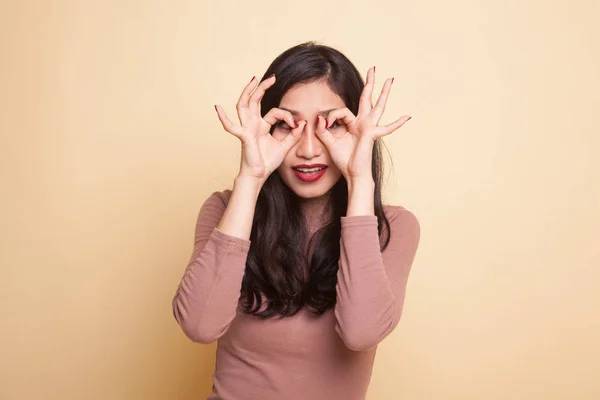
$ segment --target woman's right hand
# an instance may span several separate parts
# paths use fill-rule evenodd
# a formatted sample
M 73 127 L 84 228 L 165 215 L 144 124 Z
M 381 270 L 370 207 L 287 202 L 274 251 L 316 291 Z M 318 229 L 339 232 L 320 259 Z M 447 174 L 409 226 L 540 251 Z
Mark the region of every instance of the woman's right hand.
M 252 177 L 257 179 L 262 183 L 279 167 L 288 151 L 297 143 L 307 121 L 296 122 L 290 112 L 277 108 L 273 108 L 262 118 L 260 111 L 260 103 L 265 91 L 275 83 L 276 77 L 272 75 L 257 86 L 255 76 L 243 90 L 236 107 L 241 126 L 233 124 L 221 107 L 215 105 L 218 116 L 225 130 L 240 139 L 242 146 L 242 152 L 239 176 Z M 293 129 L 281 140 L 274 138 L 270 133 L 271 127 L 279 121 L 283 121 Z

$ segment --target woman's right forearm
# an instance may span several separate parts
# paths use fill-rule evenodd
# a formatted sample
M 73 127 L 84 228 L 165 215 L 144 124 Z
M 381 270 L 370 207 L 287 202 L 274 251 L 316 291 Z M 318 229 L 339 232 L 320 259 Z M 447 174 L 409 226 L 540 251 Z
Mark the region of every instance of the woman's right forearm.
M 243 239 L 249 240 L 251 232 L 254 214 L 259 193 L 263 185 L 263 181 L 253 177 L 238 175 L 235 179 L 230 199 L 222 217 L 216 228 L 226 234 Z

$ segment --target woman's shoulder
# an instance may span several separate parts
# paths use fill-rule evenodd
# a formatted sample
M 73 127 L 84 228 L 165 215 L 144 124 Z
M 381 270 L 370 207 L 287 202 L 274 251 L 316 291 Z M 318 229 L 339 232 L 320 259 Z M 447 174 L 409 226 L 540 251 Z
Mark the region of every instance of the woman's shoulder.
M 415 214 L 409 209 L 401 205 L 384 205 L 383 210 L 389 222 L 392 229 L 397 228 L 401 228 L 404 230 L 410 230 L 418 232 L 420 231 L 420 225 L 418 220 Z
M 228 203 L 231 196 L 231 190 L 213 191 L 203 202 L 200 209 L 198 220 L 203 218 L 220 219 L 225 211 Z
M 392 205 L 386 204 L 388 205 L 383 205 L 383 210 L 385 214 L 389 220 L 397 218 L 403 216 L 411 216 L 416 218 L 415 214 L 412 211 L 401 205 Z
M 204 205 L 210 204 L 211 205 L 217 205 L 221 206 L 226 207 L 230 199 L 232 191 L 229 189 L 224 189 L 226 190 L 216 191 L 212 192 L 205 200 Z

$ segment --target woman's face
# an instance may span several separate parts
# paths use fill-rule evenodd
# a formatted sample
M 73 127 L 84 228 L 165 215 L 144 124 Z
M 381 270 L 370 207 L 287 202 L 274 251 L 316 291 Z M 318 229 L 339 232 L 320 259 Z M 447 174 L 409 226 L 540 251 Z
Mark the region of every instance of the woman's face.
M 319 199 L 326 195 L 338 181 L 341 177 L 340 171 L 334 164 L 327 150 L 315 133 L 319 114 L 326 118 L 329 111 L 345 107 L 343 100 L 330 89 L 326 80 L 298 85 L 287 91 L 282 98 L 279 107 L 291 112 L 296 121 L 307 121 L 300 139 L 296 144 L 287 154 L 277 172 L 285 183 L 296 195 L 305 200 Z M 290 128 L 285 122 L 281 121 L 274 127 L 273 136 L 278 139 L 290 134 Z M 329 129 L 333 134 L 346 132 L 346 127 L 339 121 L 333 124 Z

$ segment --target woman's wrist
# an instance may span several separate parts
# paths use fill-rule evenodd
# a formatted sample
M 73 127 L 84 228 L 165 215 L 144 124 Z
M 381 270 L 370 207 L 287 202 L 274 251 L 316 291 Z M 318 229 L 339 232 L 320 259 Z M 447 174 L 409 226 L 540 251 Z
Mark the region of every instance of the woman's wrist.
M 357 177 L 347 180 L 348 188 L 348 206 L 346 216 L 370 215 L 374 215 L 374 199 L 375 183 L 372 177 Z
M 250 238 L 256 204 L 259 192 L 262 187 L 260 180 L 254 177 L 246 176 L 237 176 L 234 180 L 233 189 L 226 208 L 222 217 L 217 227 L 217 229 L 226 234 L 246 240 Z
M 252 176 L 239 174 L 234 178 L 234 182 L 233 186 L 234 190 L 239 189 L 245 192 L 253 193 L 257 197 L 265 181 L 262 179 Z

